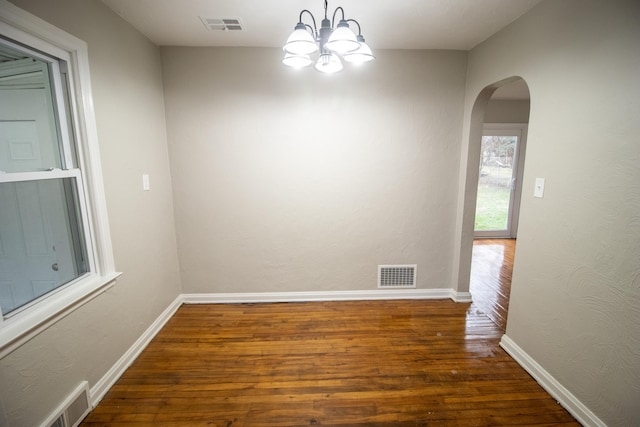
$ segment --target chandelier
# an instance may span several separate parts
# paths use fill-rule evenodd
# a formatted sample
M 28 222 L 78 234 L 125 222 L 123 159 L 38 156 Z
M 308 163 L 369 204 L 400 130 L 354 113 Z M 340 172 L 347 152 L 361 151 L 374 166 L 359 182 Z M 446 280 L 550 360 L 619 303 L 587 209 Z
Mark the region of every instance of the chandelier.
M 314 61 L 311 56 L 319 52 L 315 65 L 316 70 L 326 73 L 334 73 L 342 70 L 343 66 L 340 57 L 347 62 L 358 64 L 371 61 L 375 59 L 361 32 L 360 24 L 355 19 L 345 19 L 344 11 L 342 7 L 335 8 L 331 22 L 327 16 L 328 0 L 324 1 L 325 14 L 318 31 L 315 17 L 310 11 L 305 9 L 300 12 L 299 21 L 283 47 L 285 54 L 283 64 L 295 68 L 301 68 L 311 65 Z M 306 13 L 311 19 L 313 26 L 303 22 L 303 17 Z M 351 30 L 349 23 L 357 24 L 358 36 Z M 337 12 L 341 12 L 342 18 L 334 28 Z

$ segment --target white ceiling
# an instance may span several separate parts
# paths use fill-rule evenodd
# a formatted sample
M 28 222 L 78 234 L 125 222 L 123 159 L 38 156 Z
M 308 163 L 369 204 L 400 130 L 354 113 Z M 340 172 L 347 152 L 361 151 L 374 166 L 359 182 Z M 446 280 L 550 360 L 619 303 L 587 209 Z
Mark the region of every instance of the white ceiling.
M 278 47 L 282 45 L 297 22 L 301 9 L 308 9 L 315 15 L 319 26 L 324 12 L 324 0 L 104 0 L 102 1 L 158 45 L 185 46 L 239 46 Z M 442 49 L 469 50 L 528 11 L 542 0 L 329 0 L 329 15 L 340 5 L 344 10 L 347 18 L 356 19 L 361 25 L 363 35 L 372 49 Z M 208 31 L 199 17 L 210 18 L 241 18 L 245 31 Z

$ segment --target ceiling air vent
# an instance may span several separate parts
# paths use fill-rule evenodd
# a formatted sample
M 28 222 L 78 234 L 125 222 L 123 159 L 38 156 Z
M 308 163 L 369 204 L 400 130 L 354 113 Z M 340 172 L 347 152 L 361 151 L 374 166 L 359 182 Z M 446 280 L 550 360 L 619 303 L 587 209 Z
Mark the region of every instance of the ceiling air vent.
M 378 265 L 378 288 L 416 288 L 416 273 L 417 265 Z
M 211 31 L 243 31 L 244 29 L 242 22 L 239 18 L 209 18 L 199 17 L 207 29 Z

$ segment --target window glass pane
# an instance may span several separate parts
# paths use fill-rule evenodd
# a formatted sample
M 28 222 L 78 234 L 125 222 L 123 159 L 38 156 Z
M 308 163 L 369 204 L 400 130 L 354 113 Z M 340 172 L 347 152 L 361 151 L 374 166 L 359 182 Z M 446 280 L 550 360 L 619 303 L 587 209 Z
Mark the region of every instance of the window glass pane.
M 483 136 L 482 140 L 479 178 L 475 222 L 475 231 L 504 230 L 508 229 L 508 221 L 512 188 L 512 182 L 517 136 Z
M 87 258 L 77 200 L 77 190 L 74 177 L 55 179 L 5 183 L 0 183 L 0 265 L 0 307 L 5 315 L 58 288 L 88 271 Z
M 19 172 L 40 171 L 52 168 L 62 168 L 61 141 L 52 85 L 52 64 L 29 53 L 8 45 L 0 38 L 0 172 Z

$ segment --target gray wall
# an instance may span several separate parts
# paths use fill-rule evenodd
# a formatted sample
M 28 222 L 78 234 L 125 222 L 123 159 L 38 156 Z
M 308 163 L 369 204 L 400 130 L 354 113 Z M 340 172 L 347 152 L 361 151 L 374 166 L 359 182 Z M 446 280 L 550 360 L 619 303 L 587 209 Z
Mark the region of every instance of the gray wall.
M 0 361 L 0 399 L 10 426 L 36 426 L 85 378 L 94 386 L 143 332 L 180 293 L 180 282 L 175 240 L 171 185 L 166 139 L 159 49 L 123 21 L 98 0 L 17 0 L 13 3 L 84 40 L 88 45 L 95 109 L 109 216 L 117 270 L 123 272 L 114 287 L 71 314 Z M 142 192 L 141 173 L 149 173 L 151 181 L 151 192 Z
M 529 100 L 497 100 L 491 99 L 487 105 L 485 112 L 484 121 L 486 123 L 528 123 L 529 117 L 530 104 Z
M 470 152 L 468 136 L 474 102 L 484 88 L 510 76 L 521 76 L 529 86 L 531 103 L 523 195 L 507 330 L 507 335 L 608 425 L 630 425 L 640 420 L 640 215 L 640 118 L 638 75 L 640 68 L 640 4 L 636 1 L 600 1 L 567 0 L 544 2 L 509 27 L 472 50 L 469 59 L 463 152 Z M 535 177 L 547 178 L 544 199 L 532 198 Z M 473 192 L 463 184 L 462 189 L 468 196 Z
M 466 70 L 466 52 L 449 51 L 376 51 L 377 61 L 359 68 L 347 68 L 339 75 L 325 76 L 312 69 L 292 70 L 280 64 L 281 50 L 262 48 L 162 48 L 162 57 L 170 153 L 176 211 L 176 225 L 184 291 L 188 293 L 290 291 L 375 290 L 378 264 L 418 264 L 418 288 L 450 288 L 452 239 L 456 206 L 457 174 Z

